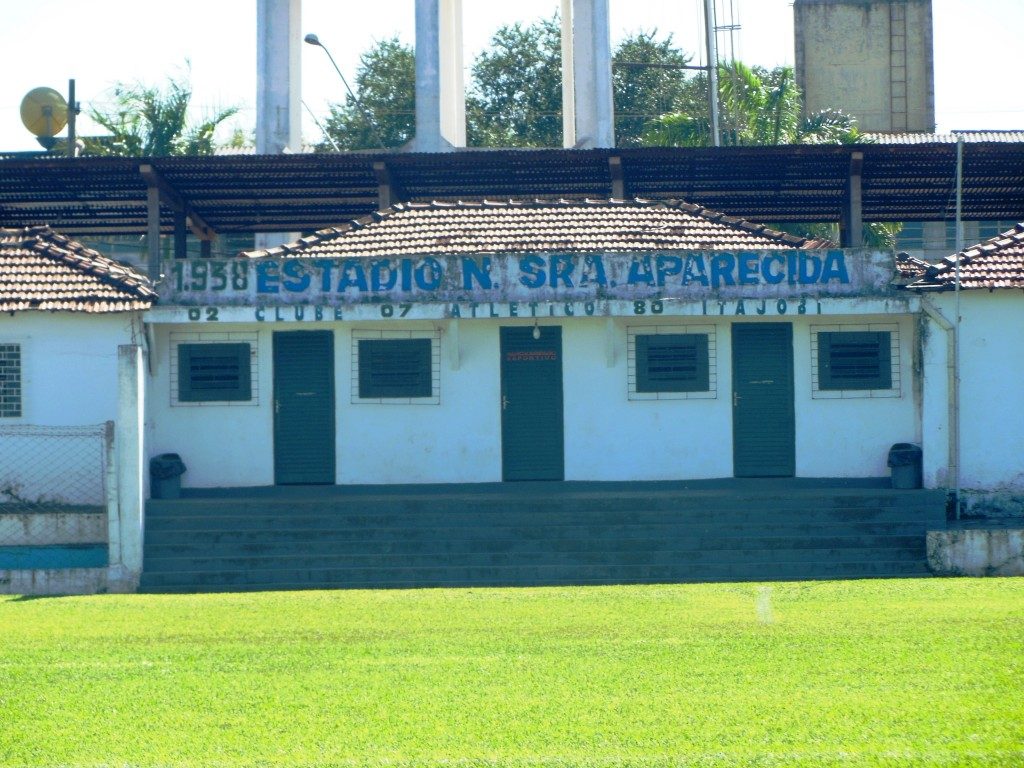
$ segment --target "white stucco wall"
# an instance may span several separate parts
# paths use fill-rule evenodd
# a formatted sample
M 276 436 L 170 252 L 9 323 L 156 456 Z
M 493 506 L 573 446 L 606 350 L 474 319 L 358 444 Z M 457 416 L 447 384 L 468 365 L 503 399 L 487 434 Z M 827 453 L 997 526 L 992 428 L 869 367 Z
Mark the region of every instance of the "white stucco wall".
M 252 326 L 226 325 L 214 329 L 191 326 L 157 326 L 153 335 L 154 343 L 148 379 L 146 456 L 150 457 L 164 453 L 179 453 L 187 468 L 181 482 L 184 487 L 256 486 L 273 484 L 272 335 L 266 330 Z M 256 334 L 256 355 L 257 375 L 253 380 L 254 404 L 196 404 L 172 405 L 171 380 L 172 334 L 189 334 L 183 340 L 230 341 L 239 333 L 249 338 Z
M 960 368 L 961 372 L 960 423 L 961 486 L 965 489 L 1004 490 L 1024 490 L 1024 346 L 1024 292 L 1007 290 L 994 292 L 971 290 L 961 292 Z M 953 293 L 943 293 L 933 298 L 947 318 L 955 318 Z M 944 342 L 940 335 L 935 335 L 935 343 Z M 926 379 L 930 391 L 934 382 Z
M 132 342 L 132 315 L 125 313 L 97 314 L 78 313 L 20 312 L 0 317 L 0 343 L 18 343 L 21 348 L 22 378 L 22 418 L 0 418 L 0 424 L 26 424 L 46 426 L 92 425 L 115 419 L 117 410 L 118 377 L 117 368 L 117 346 Z
M 132 342 L 132 315 L 123 313 L 95 315 L 83 313 L 20 312 L 0 318 L 0 344 L 17 344 L 20 350 L 21 376 L 21 416 L 0 418 L 0 501 L 17 500 L 102 506 L 106 501 L 103 469 L 106 452 L 104 423 L 118 419 L 118 346 Z
M 335 334 L 336 378 L 338 482 L 342 484 L 491 482 L 501 481 L 500 404 L 500 376 L 498 368 L 498 326 L 489 322 L 461 322 L 458 333 L 460 350 L 458 370 L 451 369 L 452 334 L 446 332 L 447 322 L 435 326 L 441 329 L 440 396 L 438 404 L 352 403 L 352 331 L 375 329 L 433 331 L 434 323 L 418 322 L 382 325 L 360 323 L 338 327 Z
M 335 348 L 337 482 L 341 484 L 495 482 L 501 479 L 499 327 L 512 321 L 461 320 L 458 365 L 453 366 L 453 335 L 447 322 L 239 324 L 157 326 L 153 373 L 150 379 L 148 455 L 179 452 L 189 469 L 182 482 L 187 487 L 268 485 L 273 483 L 272 332 L 333 327 Z M 565 456 L 566 480 L 655 480 L 727 477 L 732 475 L 731 317 L 617 318 L 610 323 L 604 318 L 562 319 Z M 920 441 L 912 368 L 915 319 L 909 316 L 864 316 L 843 318 L 795 317 L 793 321 L 797 474 L 806 477 L 858 477 L 887 475 L 886 456 L 891 443 Z M 376 330 L 440 331 L 440 397 L 437 403 L 375 403 L 352 401 L 353 331 Z M 894 325 L 899 335 L 900 394 L 888 397 L 820 397 L 812 393 L 812 327 L 825 324 L 862 326 L 875 323 Z M 714 329 L 717 384 L 714 396 L 691 399 L 639 400 L 628 397 L 627 331 L 651 326 Z M 172 404 L 170 370 L 172 340 L 235 340 L 254 338 L 257 350 L 255 404 Z M 230 335 L 190 337 L 193 333 Z
M 920 443 L 921 437 L 913 388 L 914 319 L 909 316 L 866 315 L 846 318 L 816 317 L 799 319 L 794 322 L 794 351 L 796 430 L 796 473 L 798 477 L 880 477 L 890 475 L 887 461 L 889 448 L 896 443 Z M 841 397 L 813 393 L 811 375 L 812 366 L 811 335 L 814 327 L 858 329 L 868 327 L 880 329 L 891 325 L 899 335 L 898 396 L 870 396 L 865 392 L 850 392 Z
M 923 482 L 925 487 L 934 488 L 944 487 L 951 481 L 949 477 L 950 455 L 950 422 L 949 413 L 950 381 L 948 336 L 942 325 L 929 318 L 922 326 L 922 390 L 921 443 L 923 451 Z M 953 313 L 936 304 L 935 308 L 946 321 L 952 322 Z

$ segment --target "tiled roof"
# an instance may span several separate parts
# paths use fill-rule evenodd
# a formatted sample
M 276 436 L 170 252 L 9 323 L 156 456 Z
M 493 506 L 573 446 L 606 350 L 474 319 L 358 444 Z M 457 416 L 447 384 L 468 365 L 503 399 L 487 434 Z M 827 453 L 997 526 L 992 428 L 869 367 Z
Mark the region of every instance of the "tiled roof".
M 897 279 L 903 281 L 907 281 L 919 278 L 923 276 L 926 270 L 933 265 L 929 262 L 924 260 L 910 255 L 904 252 L 896 253 L 895 266 Z
M 975 130 L 944 133 L 912 132 L 868 132 L 861 134 L 865 142 L 877 144 L 955 144 L 961 136 L 965 143 L 1019 143 L 1024 142 L 1024 130 L 1013 130 L 993 131 Z
M 1014 228 L 984 242 L 964 250 L 960 256 L 960 285 L 962 289 L 987 289 L 1024 288 L 1024 222 Z M 952 255 L 933 265 L 928 265 L 916 281 L 907 287 L 940 290 L 955 288 L 957 255 Z
M 452 255 L 486 253 L 569 252 L 610 252 L 658 250 L 790 249 L 828 246 L 826 241 L 811 241 L 681 201 L 619 200 L 538 200 L 504 201 L 405 203 L 339 227 L 321 230 L 294 243 L 246 255 L 343 257 L 347 256 L 390 257 L 418 255 Z
M 108 259 L 99 253 L 44 226 L 17 229 L 0 229 L 0 311 L 9 312 L 26 310 L 79 311 L 98 313 L 140 310 L 150 307 L 156 295 L 147 278 L 128 267 Z

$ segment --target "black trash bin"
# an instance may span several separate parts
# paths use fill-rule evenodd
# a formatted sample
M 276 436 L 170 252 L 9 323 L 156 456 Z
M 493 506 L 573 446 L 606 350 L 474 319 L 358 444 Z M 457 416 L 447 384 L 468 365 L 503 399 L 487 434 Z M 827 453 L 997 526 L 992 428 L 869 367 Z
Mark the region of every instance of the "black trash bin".
M 168 453 L 153 457 L 150 461 L 150 482 L 151 497 L 155 499 L 173 499 L 180 498 L 181 486 L 181 475 L 186 471 L 186 467 L 178 454 Z
M 922 449 L 917 445 L 906 443 L 899 443 L 893 445 L 890 449 L 887 463 L 891 470 L 891 481 L 893 489 L 918 489 L 922 487 Z

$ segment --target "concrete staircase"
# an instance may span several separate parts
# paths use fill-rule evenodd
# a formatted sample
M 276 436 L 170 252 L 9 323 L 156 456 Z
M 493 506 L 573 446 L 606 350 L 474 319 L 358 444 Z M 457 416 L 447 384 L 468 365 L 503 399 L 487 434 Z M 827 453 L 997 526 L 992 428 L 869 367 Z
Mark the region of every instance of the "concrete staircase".
M 466 486 L 244 489 L 195 493 L 179 500 L 148 501 L 142 591 L 177 592 L 331 588 L 573 584 L 861 578 L 927 575 L 925 531 L 945 527 L 945 497 L 941 491 L 895 491 L 870 482 L 836 481 L 844 486 L 828 488 L 827 481 L 726 480 L 703 483 L 548 483 Z

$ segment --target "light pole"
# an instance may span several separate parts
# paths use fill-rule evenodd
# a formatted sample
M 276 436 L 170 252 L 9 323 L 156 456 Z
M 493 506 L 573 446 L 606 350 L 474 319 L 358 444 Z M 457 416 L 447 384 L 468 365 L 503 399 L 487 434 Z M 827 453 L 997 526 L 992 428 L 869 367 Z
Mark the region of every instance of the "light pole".
M 380 136 L 375 123 L 363 107 L 359 99 L 352 90 L 330 52 L 319 39 L 317 35 L 312 32 L 304 36 L 304 42 L 311 45 L 319 47 L 325 51 L 333 66 L 343 83 L 348 94 L 365 118 L 373 134 L 373 137 L 382 149 L 387 149 Z

